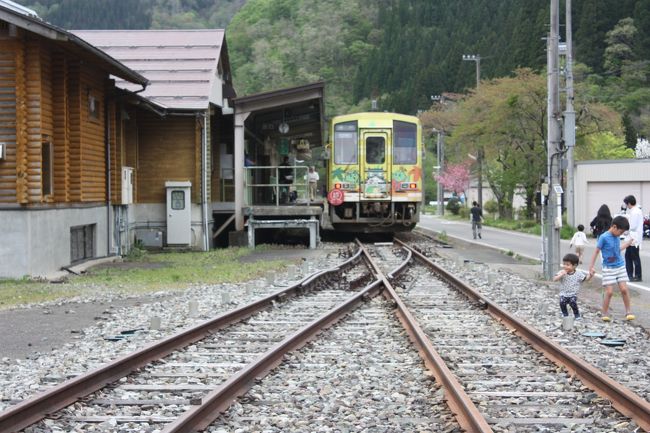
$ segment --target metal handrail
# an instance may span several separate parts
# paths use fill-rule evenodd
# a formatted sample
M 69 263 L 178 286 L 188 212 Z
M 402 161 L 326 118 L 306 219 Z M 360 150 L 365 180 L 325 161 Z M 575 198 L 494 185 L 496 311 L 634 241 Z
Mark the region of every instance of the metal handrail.
M 306 205 L 310 205 L 311 201 L 309 197 L 308 181 L 307 176 L 308 170 L 308 166 L 293 165 L 295 166 L 253 166 L 245 167 L 246 172 L 245 181 L 245 196 L 249 197 L 255 188 L 270 188 L 275 197 L 274 204 L 279 207 L 282 189 L 287 189 L 287 197 L 292 187 L 300 194 L 297 199 L 293 204 Z M 252 173 L 256 170 L 273 170 L 274 176 L 269 176 L 270 179 L 275 178 L 275 182 L 263 183 L 252 183 Z M 280 175 L 279 177 L 280 170 L 286 170 L 288 169 L 292 170 L 293 179 L 291 183 L 279 183 Z M 304 179 L 304 181 L 298 181 L 298 179 Z M 246 203 L 252 205 L 256 203 Z

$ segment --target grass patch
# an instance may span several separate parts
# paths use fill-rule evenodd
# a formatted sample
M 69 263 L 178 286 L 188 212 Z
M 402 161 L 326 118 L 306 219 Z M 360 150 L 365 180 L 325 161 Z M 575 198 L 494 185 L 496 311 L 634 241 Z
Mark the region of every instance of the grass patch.
M 66 284 L 51 284 L 45 281 L 24 279 L 15 280 L 11 279 L 0 279 L 0 309 L 7 308 L 18 305 L 39 302 L 51 301 L 61 298 L 67 298 L 77 296 L 81 294 L 78 288 L 71 287 Z
M 0 308 L 78 296 L 88 293 L 107 292 L 137 294 L 165 290 L 174 290 L 183 289 L 194 284 L 238 283 L 259 277 L 270 271 L 277 271 L 290 263 L 284 260 L 239 261 L 244 257 L 251 254 L 252 250 L 245 248 L 229 248 L 202 252 L 182 252 L 153 254 L 149 253 L 140 253 L 127 257 L 123 262 L 93 267 L 84 275 L 71 277 L 64 283 L 54 284 L 48 282 L 28 279 L 0 280 Z
M 507 230 L 516 231 L 529 234 L 541 236 L 541 226 L 539 222 L 532 220 L 521 220 L 503 219 L 501 218 L 495 219 L 490 215 L 484 218 L 483 225 Z M 577 229 L 564 223 L 560 230 L 560 235 L 561 239 L 570 240 Z M 450 215 L 446 213 L 445 218 L 450 220 L 465 221 L 468 219 L 457 215 Z

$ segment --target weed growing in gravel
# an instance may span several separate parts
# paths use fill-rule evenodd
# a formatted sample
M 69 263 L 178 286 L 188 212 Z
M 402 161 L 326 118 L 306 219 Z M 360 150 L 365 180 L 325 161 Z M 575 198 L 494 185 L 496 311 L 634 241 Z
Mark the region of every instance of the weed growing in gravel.
M 62 284 L 53 284 L 40 280 L 34 280 L 26 278 L 16 280 L 10 279 L 0 279 L 0 309 L 8 308 L 16 305 L 47 301 L 76 296 L 80 294 L 79 289 Z

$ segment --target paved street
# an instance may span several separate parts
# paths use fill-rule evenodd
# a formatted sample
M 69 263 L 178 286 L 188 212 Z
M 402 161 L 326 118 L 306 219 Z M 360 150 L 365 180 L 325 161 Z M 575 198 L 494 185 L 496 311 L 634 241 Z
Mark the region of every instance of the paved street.
M 483 239 L 473 240 L 470 221 L 452 221 L 433 215 L 426 214 L 421 216 L 420 226 L 438 232 L 446 232 L 448 236 L 491 247 L 500 249 L 505 252 L 511 251 L 521 256 L 534 260 L 539 260 L 542 247 L 541 237 L 527 234 L 484 226 L 482 230 Z M 645 239 L 641 249 L 641 257 L 644 281 L 639 283 L 628 283 L 631 288 L 650 292 L 650 241 Z M 584 264 L 580 267 L 586 270 L 595 248 L 595 239 L 589 238 L 590 245 L 587 245 L 584 258 Z M 568 240 L 561 240 L 561 255 L 571 252 Z M 600 269 L 600 256 L 596 262 L 597 273 Z M 543 270 L 540 263 L 540 272 Z

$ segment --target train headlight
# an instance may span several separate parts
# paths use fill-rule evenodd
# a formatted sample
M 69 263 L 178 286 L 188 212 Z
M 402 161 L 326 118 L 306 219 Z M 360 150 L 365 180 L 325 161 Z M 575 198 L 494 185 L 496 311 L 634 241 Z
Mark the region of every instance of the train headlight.
M 416 183 L 402 183 L 400 184 L 399 185 L 398 190 L 404 191 L 413 190 L 417 190 L 418 186 L 418 184 Z

